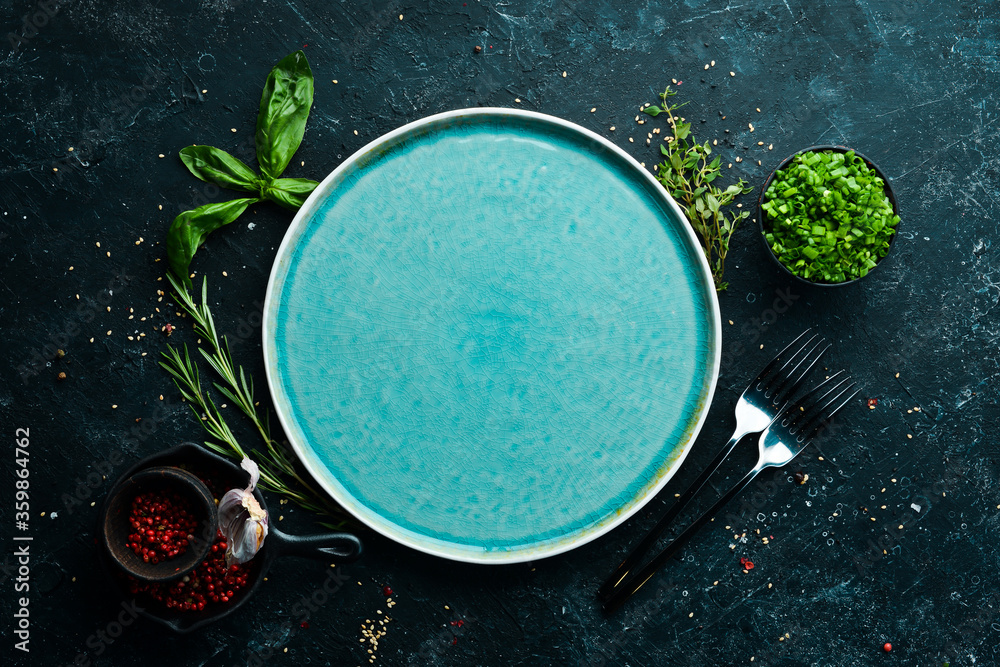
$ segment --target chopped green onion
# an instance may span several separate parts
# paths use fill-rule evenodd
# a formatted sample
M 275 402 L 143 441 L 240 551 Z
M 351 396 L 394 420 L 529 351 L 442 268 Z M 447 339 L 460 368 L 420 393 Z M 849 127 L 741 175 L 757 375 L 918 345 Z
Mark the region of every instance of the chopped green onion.
M 840 152 L 825 150 L 798 154 L 782 169 L 776 173 L 764 196 L 763 202 L 765 239 L 777 259 L 795 275 L 816 283 L 840 283 L 862 278 L 888 252 L 890 241 L 899 220 L 885 192 L 884 181 L 854 151 Z

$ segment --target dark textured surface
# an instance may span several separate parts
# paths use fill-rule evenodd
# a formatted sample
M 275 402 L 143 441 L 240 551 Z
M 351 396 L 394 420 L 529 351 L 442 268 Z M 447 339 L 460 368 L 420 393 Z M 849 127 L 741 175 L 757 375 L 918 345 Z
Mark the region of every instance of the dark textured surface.
M 0 506 L 2 613 L 3 664 L 220 665 L 271 664 L 368 665 L 360 625 L 386 611 L 382 585 L 391 585 L 397 603 L 375 664 L 942 665 L 1000 663 L 1000 598 L 995 597 L 1000 495 L 995 443 L 999 267 L 993 247 L 997 214 L 996 105 L 999 11 L 955 2 L 715 2 L 572 3 L 564 1 L 347 4 L 216 0 L 176 3 L 73 0 L 49 5 L 17 0 L 0 9 L 3 30 L 25 35 L 15 51 L 4 38 L 0 74 L 4 133 L 0 185 L 4 354 L 0 400 L 7 447 Z M 844 142 L 871 157 L 892 179 L 904 218 L 892 255 L 873 277 L 843 290 L 815 291 L 788 285 L 767 259 L 750 223 L 736 233 L 723 296 L 724 364 L 710 418 L 684 470 L 647 509 L 599 541 L 547 561 L 508 567 L 458 566 L 367 535 L 368 556 L 342 569 L 351 579 L 302 625 L 302 597 L 319 590 L 330 569 L 321 563 L 284 561 L 241 613 L 197 634 L 176 638 L 129 616 L 95 570 L 95 502 L 130 461 L 201 433 L 154 359 L 166 343 L 159 326 L 178 319 L 157 300 L 165 231 L 175 213 L 203 202 L 206 188 L 183 170 L 175 151 L 191 143 L 212 143 L 253 164 L 251 138 L 261 85 L 271 64 L 304 47 L 317 78 L 315 107 L 290 175 L 321 178 L 354 150 L 392 128 L 434 112 L 474 105 L 516 106 L 554 114 L 605 134 L 650 166 L 657 155 L 643 140 L 656 122 L 636 126 L 636 110 L 674 77 L 698 138 L 717 139 L 730 175 L 759 184 L 783 156 L 808 144 Z M 775 350 L 806 326 L 817 326 L 836 343 L 827 364 L 850 369 L 878 405 L 869 410 L 862 399 L 845 410 L 834 433 L 793 467 L 811 475 L 806 485 L 762 484 L 703 533 L 618 616 L 603 619 L 592 593 L 622 554 L 727 436 L 737 392 Z M 220 329 L 232 338 L 234 354 L 263 382 L 258 315 L 270 264 L 291 215 L 263 204 L 211 239 L 193 268 L 211 277 L 211 301 Z M 31 654 L 14 652 L 14 429 L 31 432 Z M 310 531 L 312 520 L 286 504 L 282 527 Z M 24 15 L 45 25 L 24 32 Z M 745 575 L 741 555 L 757 565 Z

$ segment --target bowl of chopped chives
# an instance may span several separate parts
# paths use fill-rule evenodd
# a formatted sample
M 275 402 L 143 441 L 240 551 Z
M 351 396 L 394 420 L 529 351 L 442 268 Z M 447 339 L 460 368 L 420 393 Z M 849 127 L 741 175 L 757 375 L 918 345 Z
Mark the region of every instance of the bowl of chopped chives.
M 866 157 L 844 146 L 818 145 L 801 150 L 782 161 L 763 184 L 758 204 L 758 224 L 768 253 L 781 269 L 799 281 L 822 287 L 840 286 L 856 282 L 870 273 L 887 255 L 894 241 L 899 220 L 897 201 L 886 176 Z

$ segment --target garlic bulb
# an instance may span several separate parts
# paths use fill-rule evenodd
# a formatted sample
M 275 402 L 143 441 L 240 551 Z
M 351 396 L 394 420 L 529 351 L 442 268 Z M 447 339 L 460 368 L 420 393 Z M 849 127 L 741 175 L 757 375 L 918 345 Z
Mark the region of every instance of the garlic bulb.
M 227 542 L 226 561 L 227 565 L 245 563 L 252 559 L 260 549 L 268 532 L 268 515 L 258 502 L 253 493 L 260 476 L 257 464 L 245 456 L 240 466 L 250 474 L 250 483 L 244 490 L 232 489 L 225 494 L 218 505 L 219 526 Z

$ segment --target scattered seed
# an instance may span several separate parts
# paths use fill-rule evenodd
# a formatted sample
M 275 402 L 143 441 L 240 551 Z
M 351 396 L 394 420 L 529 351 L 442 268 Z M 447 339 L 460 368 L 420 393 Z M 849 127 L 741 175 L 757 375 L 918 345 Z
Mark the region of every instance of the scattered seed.
M 754 131 L 754 127 L 752 123 L 748 123 L 749 130 L 752 132 Z
M 592 108 L 591 108 L 590 112 L 592 113 L 596 112 L 596 107 Z M 638 120 L 638 117 L 637 118 Z
M 238 132 L 237 131 L 237 129 L 235 128 L 231 128 L 231 132 L 234 133 Z
M 731 71 L 730 74 L 731 77 L 735 77 L 735 72 Z
M 521 103 L 521 102 L 520 98 L 515 98 L 515 103 Z
M 716 63 L 716 61 L 712 60 L 710 63 L 710 65 L 714 67 Z
M 565 78 L 567 77 L 567 72 L 565 71 L 562 72 L 562 77 Z

